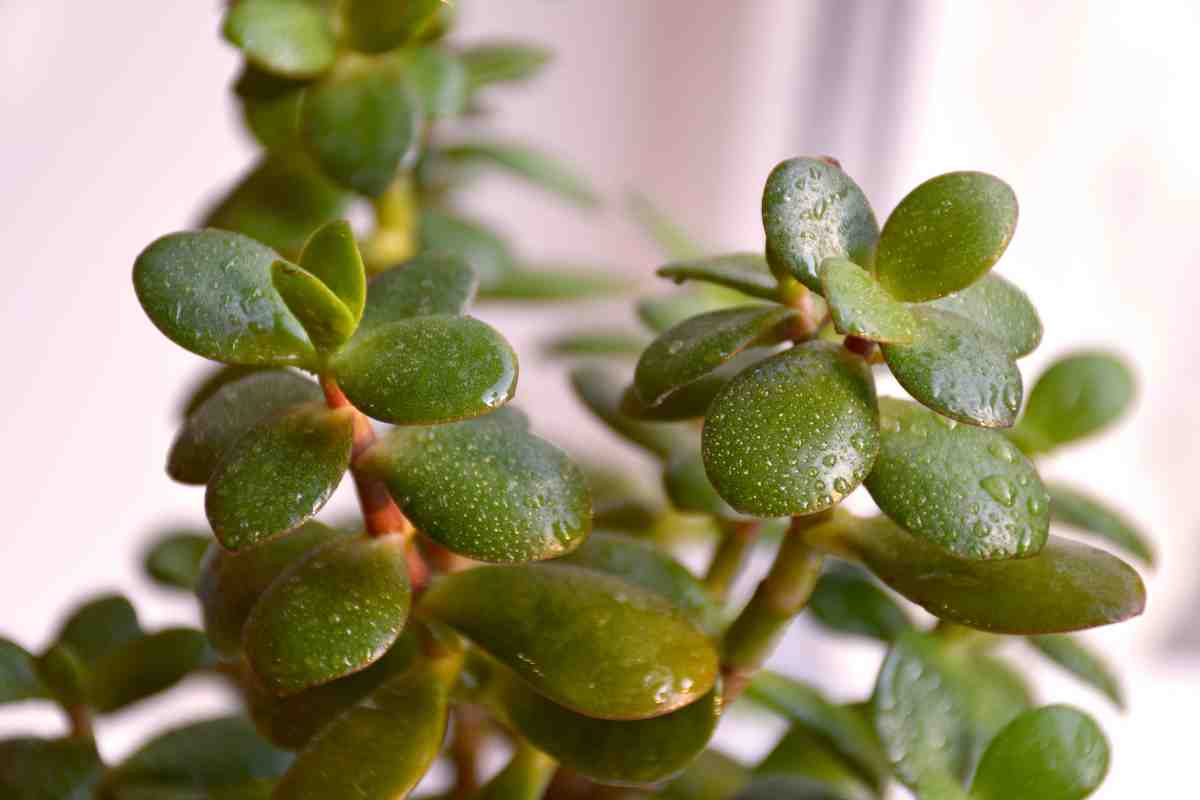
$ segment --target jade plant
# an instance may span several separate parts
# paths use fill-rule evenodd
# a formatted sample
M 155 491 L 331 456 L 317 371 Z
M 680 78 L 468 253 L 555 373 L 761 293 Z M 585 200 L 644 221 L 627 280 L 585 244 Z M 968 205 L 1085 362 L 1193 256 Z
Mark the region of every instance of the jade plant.
M 1005 182 L 977 171 L 941 174 L 911 191 L 880 226 L 862 190 L 833 158 L 791 158 L 771 171 L 762 196 L 765 248 L 713 256 L 644 198 L 634 197 L 633 214 L 668 254 L 658 275 L 689 286 L 637 303 L 646 331 L 576 330 L 549 342 L 549 354 L 577 360 L 570 381 L 586 408 L 656 462 L 662 484 L 637 479 L 639 467 L 566 452 L 533 432 L 545 408 L 516 409 L 518 357 L 499 331 L 467 313 L 474 301 L 585 298 L 624 287 L 602 273 L 531 267 L 489 226 L 454 207 L 471 173 L 495 167 L 589 207 L 596 193 L 560 163 L 528 147 L 463 136 L 485 124 L 493 85 L 531 78 L 548 59 L 542 48 L 517 43 L 453 44 L 453 7 L 437 0 L 240 0 L 227 9 L 222 32 L 246 57 L 234 90 L 263 153 L 258 165 L 206 214 L 200 229 L 161 236 L 135 257 L 133 286 L 150 321 L 175 344 L 221 365 L 190 391 L 166 466 L 172 480 L 203 487 L 208 531 L 172 531 L 145 554 L 154 581 L 197 596 L 204 627 L 144 631 L 129 599 L 107 594 L 77 607 L 38 653 L 0 639 L 0 702 L 52 701 L 67 715 L 66 736 L 0 741 L 0 796 L 16 798 L 365 798 L 614 798 L 867 800 L 906 788 L 920 798 L 1075 800 L 1096 791 L 1109 767 L 1106 737 L 1084 710 L 1040 703 L 1007 651 L 1022 642 L 1121 705 L 1115 673 L 1070 632 L 1127 620 L 1144 608 L 1143 581 L 1112 549 L 1149 565 L 1154 553 L 1136 527 L 1097 497 L 1041 478 L 1036 459 L 1109 427 L 1131 403 L 1134 382 L 1121 359 L 1097 351 L 1071 354 L 1048 367 L 1025 398 L 1018 361 L 1038 347 L 1043 327 L 1027 295 L 993 270 L 1016 230 L 1017 200 Z M 792 621 L 806 610 L 835 648 L 841 636 L 877 641 L 883 658 L 873 692 L 856 703 L 833 702 L 820 688 L 764 668 Z M 92 722 L 165 691 L 195 674 L 229 686 L 242 711 L 174 726 L 123 758 L 103 758 Z M 727 756 L 716 725 L 733 706 L 787 721 L 780 741 L 754 764 Z M 320 513 L 348 472 L 362 512 L 352 520 Z M 739 580 L 755 550 L 773 553 L 772 565 L 746 598 Z M 861 486 L 879 513 L 850 513 L 841 504 Z M 373 211 L 369 231 L 344 219 L 355 204 Z M 1093 541 L 1050 534 L 1054 523 Z

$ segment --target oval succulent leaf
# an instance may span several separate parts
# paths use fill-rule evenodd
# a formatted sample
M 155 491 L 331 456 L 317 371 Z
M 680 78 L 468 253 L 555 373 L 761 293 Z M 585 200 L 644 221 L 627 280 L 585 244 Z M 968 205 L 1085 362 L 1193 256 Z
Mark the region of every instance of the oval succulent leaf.
M 879 796 L 855 771 L 851 765 L 818 733 L 802 725 L 793 725 L 755 769 L 756 776 L 775 775 L 792 776 L 808 780 L 844 800 L 873 800 Z
M 270 155 L 283 157 L 298 164 L 303 160 L 290 158 L 299 142 L 299 113 L 305 91 L 311 81 L 307 79 L 292 79 L 277 75 L 247 62 L 232 87 L 235 96 L 241 104 L 242 118 L 246 126 L 257 141 Z M 298 241 L 290 251 L 298 254 L 307 237 L 317 225 L 297 232 Z M 315 170 L 307 169 L 312 174 L 318 174 Z
M 665 457 L 676 448 L 692 442 L 693 438 L 684 425 L 654 424 L 631 418 L 621 410 L 622 397 L 621 380 L 611 370 L 598 366 L 587 366 L 574 369 L 570 374 L 571 385 L 580 401 L 598 418 L 621 437 L 658 456 Z
M 1097 722 L 1083 712 L 1067 706 L 1055 705 L 1029 711 L 1021 715 L 1000 732 L 984 753 L 971 787 L 971 797 L 980 800 L 997 800 L 1020 797 L 1036 800 L 1080 800 L 1092 794 L 1102 783 L 1109 767 L 1109 745 Z
M 145 572 L 157 583 L 165 587 L 190 591 L 194 590 L 199 577 L 202 561 L 211 541 L 211 536 L 186 532 L 168 535 L 156 542 L 146 554 L 144 561 Z
M 642 403 L 647 406 L 656 406 L 673 392 L 707 375 L 753 344 L 775 344 L 782 334 L 781 327 L 793 314 L 788 308 L 771 305 L 750 305 L 705 313 L 682 322 L 663 333 L 643 353 L 635 369 L 634 385 Z
M 450 315 L 461 315 L 474 298 L 479 282 L 472 268 L 461 257 L 425 254 L 378 274 L 369 284 L 365 309 L 356 336 L 360 338 L 389 323 L 414 317 L 439 314 Z
M 1010 634 L 1037 634 L 1069 632 L 1123 621 L 1143 612 L 1146 591 L 1137 572 L 1117 558 L 1092 547 L 1051 536 L 1040 553 L 1028 558 L 997 561 L 972 561 L 955 558 L 938 547 L 916 538 L 884 518 L 865 519 L 847 528 L 850 546 L 867 567 L 890 587 L 939 618 L 981 630 Z
M 867 475 L 879 450 L 878 411 L 872 375 L 863 360 L 828 342 L 809 342 L 764 360 L 737 376 L 717 395 L 709 409 L 702 436 L 702 449 L 708 475 L 721 496 L 737 511 L 762 517 L 808 514 L 830 508 L 851 492 Z
M 1058 359 L 1035 381 L 1024 416 L 1014 433 L 1026 452 L 1043 452 L 1094 434 L 1112 424 L 1129 409 L 1135 393 L 1135 382 L 1130 368 L 1116 356 L 1102 352 L 1080 352 Z
M 152 243 L 138 257 L 134 266 L 134 286 L 143 309 L 162 333 L 177 344 L 201 356 L 229 364 L 310 366 L 315 362 L 315 352 L 301 324 L 288 309 L 271 284 L 271 264 L 279 258 L 271 249 L 241 234 L 212 230 L 171 234 Z
M 554 776 L 557 764 L 551 757 L 526 744 L 518 744 L 517 750 L 507 765 L 481 788 L 473 800 L 542 800 L 547 787 Z
M 304 328 L 316 350 L 323 356 L 335 352 L 350 338 L 356 328 L 356 321 L 352 313 L 333 291 L 318 278 L 300 267 L 282 260 L 277 260 L 272 265 L 271 270 L 273 286 L 289 309 Z
M 429 315 L 383 324 L 336 355 L 333 366 L 342 389 L 354 405 L 373 418 L 399 425 L 416 425 L 442 423 L 478 416 L 492 411 L 510 400 L 515 390 L 518 369 L 517 358 L 508 342 L 494 329 L 475 318 L 444 315 Z
M 584 265 L 560 265 L 551 263 L 520 266 L 507 273 L 481 291 L 481 296 L 491 300 L 540 301 L 544 302 L 599 299 L 606 295 L 620 294 L 629 290 L 631 283 L 625 279 L 613 274 L 610 268 Z
M 790 275 L 815 292 L 822 292 L 818 268 L 827 257 L 843 257 L 862 265 L 870 265 L 879 232 L 876 218 L 863 192 L 845 172 L 826 159 L 795 158 L 783 162 L 774 168 L 766 182 L 762 202 L 762 213 L 766 239 L 767 258 L 776 275 Z
M 407 0 L 403 3 L 392 0 L 349 0 L 342 4 L 341 14 L 347 39 L 353 48 L 362 52 L 383 52 L 399 47 L 419 35 L 425 26 L 430 24 L 443 0 Z
M 964 423 L 986 427 L 1010 427 L 1014 423 L 1021 404 L 1023 390 L 1020 372 L 1005 345 L 971 320 L 953 313 L 927 307 L 912 307 L 912 313 L 918 323 L 913 342 L 883 344 L 881 350 L 890 370 L 902 387 L 918 401 L 941 414 Z
M 297 78 L 316 76 L 333 65 L 336 54 L 336 42 L 332 22 L 328 14 L 315 4 L 274 0 L 242 0 L 233 7 L 226 18 L 223 29 L 224 36 L 244 52 L 251 62 L 263 69 L 280 75 Z
M 37 674 L 37 666 L 32 655 L 14 642 L 0 637 L 0 704 L 12 703 L 30 699 L 49 698 L 49 692 Z
M 769 300 L 779 300 L 778 284 L 764 256 L 757 253 L 740 252 L 729 254 L 674 262 L 658 268 L 656 274 L 681 284 L 690 280 L 700 281 L 730 288 L 749 296 Z
M 879 508 L 908 531 L 947 550 L 959 558 L 979 560 L 1017 558 L 1033 555 L 1044 546 L 1049 530 L 1049 497 L 1033 464 L 1001 434 L 995 431 L 960 424 L 913 403 L 884 397 L 880 402 L 881 442 L 879 454 L 865 484 Z
M 820 624 L 833 631 L 889 642 L 913 627 L 912 621 L 895 600 L 859 568 L 840 562 L 835 562 L 829 566 L 821 576 L 808 604 L 808 608 Z
M 750 770 L 737 760 L 715 748 L 709 748 L 704 751 L 677 777 L 665 786 L 658 795 L 666 800 L 730 800 L 751 780 Z
M 613 576 L 565 565 L 483 567 L 448 576 L 429 589 L 422 601 L 422 611 L 451 626 L 513 670 L 552 701 L 588 716 L 609 719 L 639 719 L 663 715 L 696 701 L 713 686 L 717 673 L 717 654 L 710 640 L 685 614 L 663 598 Z M 594 635 L 602 623 L 604 636 Z
M 580 207 L 591 208 L 599 205 L 599 197 L 587 181 L 554 157 L 527 146 L 503 142 L 473 141 L 442 148 L 440 157 L 459 167 L 490 167 L 497 168 L 526 181 Z
M 1030 644 L 1046 657 L 1087 684 L 1092 686 L 1104 694 L 1119 708 L 1125 708 L 1124 694 L 1119 679 L 1102 656 L 1086 646 L 1076 637 L 1065 635 L 1047 635 L 1029 637 Z
M 73 800 L 91 797 L 104 769 L 104 765 L 91 737 L 48 739 L 20 737 L 0 740 L 0 795 L 15 800 L 40 800 L 44 798 Z
M 633 419 L 657 422 L 672 422 L 697 419 L 705 416 L 714 398 L 733 378 L 777 351 L 775 347 L 755 347 L 744 350 L 706 374 L 670 392 L 656 406 L 643 403 L 635 385 L 628 386 L 621 397 L 620 411 Z
M 125 644 L 140 637 L 143 633 L 134 608 L 130 601 L 122 595 L 106 594 L 86 602 L 69 615 L 55 638 L 55 643 L 67 645 L 77 657 L 87 664 Z
M 354 233 L 349 224 L 343 220 L 335 220 L 319 228 L 307 242 L 300 256 L 299 265 L 308 273 L 318 278 L 338 299 L 347 308 L 356 326 L 362 317 L 367 292 L 365 268 L 357 246 Z
M 917 323 L 909 309 L 901 303 L 891 298 L 867 271 L 853 262 L 843 258 L 830 258 L 821 263 L 820 277 L 824 295 L 828 303 L 835 328 L 839 333 L 878 342 L 908 343 L 913 339 Z
M 355 537 L 327 544 L 280 575 L 259 598 L 243 628 L 243 646 L 249 663 L 266 688 L 285 696 L 331 681 L 367 667 L 384 655 L 397 639 L 407 620 L 411 597 L 403 538 L 397 534 L 374 538 Z
M 200 631 L 184 628 L 173 628 L 142 636 L 113 649 L 90 665 L 87 691 L 89 703 L 102 713 L 115 711 L 169 688 L 203 665 L 209 659 L 209 650 L 206 638 Z
M 953 172 L 936 177 L 921 184 L 906 196 L 888 218 L 880 235 L 874 268 L 879 281 L 890 294 L 898 299 L 913 302 L 933 300 L 968 287 L 985 274 L 1002 256 L 1015 231 L 1018 213 L 1016 196 L 1008 185 L 994 176 L 978 172 Z
M 454 552 L 481 561 L 518 563 L 561 556 L 578 546 L 591 530 L 591 504 L 585 476 L 561 450 L 514 423 L 504 409 L 480 419 L 440 426 L 394 430 L 362 456 L 358 463 L 365 474 L 381 478 L 404 512 L 423 533 Z
M 1050 498 L 1050 515 L 1053 522 L 1068 525 L 1091 534 L 1152 566 L 1155 561 L 1154 549 L 1148 538 L 1120 512 L 1107 506 L 1104 502 L 1082 491 L 1060 483 L 1052 483 L 1047 486 Z
M 994 272 L 986 275 L 966 288 L 925 304 L 930 307 L 957 314 L 970 320 L 1003 343 L 1014 358 L 1025 356 L 1037 348 L 1043 336 L 1043 326 L 1036 310 L 1026 294 L 1014 284 Z
M 225 548 L 235 550 L 254 545 L 272 536 L 295 528 L 315 515 L 336 489 L 349 465 L 353 441 L 352 414 L 346 409 L 332 411 L 317 403 L 299 407 L 258 425 L 226 452 L 208 484 L 204 508 L 215 534 Z
M 710 286 L 713 291 L 700 291 L 692 289 L 661 296 L 639 298 L 636 304 L 636 312 L 640 321 L 655 333 L 662 333 L 686 320 L 704 313 L 733 307 L 745 304 L 745 297 L 739 293 Z
M 430 120 L 462 114 L 468 103 L 468 80 L 465 66 L 454 54 L 438 48 L 424 47 L 408 51 L 404 60 L 405 74 L 425 117 Z

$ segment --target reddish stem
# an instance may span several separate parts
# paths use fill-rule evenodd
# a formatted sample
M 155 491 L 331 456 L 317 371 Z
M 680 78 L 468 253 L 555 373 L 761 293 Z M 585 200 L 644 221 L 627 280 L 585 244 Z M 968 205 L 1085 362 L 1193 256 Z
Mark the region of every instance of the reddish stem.
M 845 337 L 844 344 L 846 349 L 864 358 L 869 360 L 875 346 L 872 341 L 851 335 Z

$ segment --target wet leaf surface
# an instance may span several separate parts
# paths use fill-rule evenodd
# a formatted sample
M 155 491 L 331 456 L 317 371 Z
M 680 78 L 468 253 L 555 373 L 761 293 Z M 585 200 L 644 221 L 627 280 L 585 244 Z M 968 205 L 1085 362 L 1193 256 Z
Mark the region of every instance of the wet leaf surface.
M 769 300 L 777 300 L 779 296 L 778 284 L 764 256 L 758 253 L 741 252 L 673 262 L 658 268 L 656 274 L 682 284 L 690 280 L 710 283 L 733 289 L 749 296 Z
M 853 262 L 843 258 L 830 258 L 821 263 L 819 272 L 824 295 L 828 303 L 836 330 L 843 335 L 851 335 L 872 341 L 906 343 L 913 339 L 917 323 L 909 309 L 903 304 L 891 298 L 867 271 Z

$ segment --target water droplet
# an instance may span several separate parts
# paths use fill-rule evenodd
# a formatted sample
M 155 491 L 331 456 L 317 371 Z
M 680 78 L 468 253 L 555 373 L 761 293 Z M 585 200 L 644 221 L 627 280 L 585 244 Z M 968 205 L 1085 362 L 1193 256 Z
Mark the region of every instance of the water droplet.
M 1016 499 L 1016 490 L 1011 481 L 1001 475 L 992 475 L 981 480 L 980 485 L 994 500 L 1007 507 L 1012 507 Z
M 1011 447 L 1006 442 L 1000 441 L 994 441 L 989 447 L 989 452 L 995 457 L 1007 463 L 1013 463 L 1015 460 L 1015 455 Z

